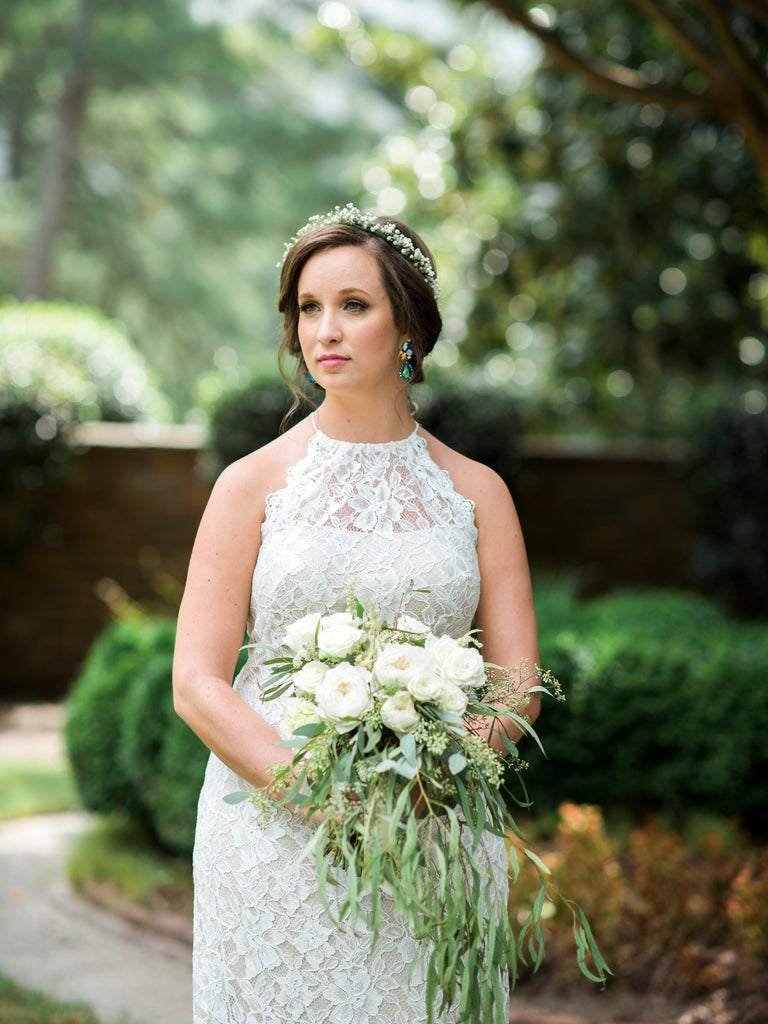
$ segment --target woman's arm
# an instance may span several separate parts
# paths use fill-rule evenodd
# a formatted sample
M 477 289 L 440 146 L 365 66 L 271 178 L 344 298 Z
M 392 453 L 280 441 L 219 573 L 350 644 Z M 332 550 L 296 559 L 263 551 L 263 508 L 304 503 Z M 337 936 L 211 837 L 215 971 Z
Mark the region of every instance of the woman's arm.
M 476 618 L 484 661 L 515 670 L 511 677 L 500 676 L 497 694 L 493 702 L 510 707 L 533 723 L 541 707 L 538 697 L 533 694 L 522 707 L 515 705 L 518 695 L 523 698 L 528 688 L 536 684 L 533 674 L 539 663 L 538 638 L 529 571 L 523 538 L 513 501 L 506 486 L 498 475 L 486 467 L 474 463 L 471 474 L 471 496 L 475 503 L 481 588 Z M 510 723 L 505 728 L 506 734 L 515 742 L 523 733 Z M 490 741 L 497 750 L 506 751 L 500 738 L 495 731 Z M 479 731 L 487 736 L 490 720 L 485 720 Z
M 173 671 L 174 703 L 177 712 L 206 745 L 239 776 L 256 787 L 266 787 L 272 780 L 268 767 L 277 763 L 290 764 L 292 757 L 290 749 L 274 746 L 279 737 L 274 729 L 232 689 L 231 683 L 248 616 L 252 574 L 258 552 L 267 488 L 258 484 L 264 460 L 258 453 L 228 467 L 217 481 L 201 521 L 193 549 L 184 594 L 179 613 Z

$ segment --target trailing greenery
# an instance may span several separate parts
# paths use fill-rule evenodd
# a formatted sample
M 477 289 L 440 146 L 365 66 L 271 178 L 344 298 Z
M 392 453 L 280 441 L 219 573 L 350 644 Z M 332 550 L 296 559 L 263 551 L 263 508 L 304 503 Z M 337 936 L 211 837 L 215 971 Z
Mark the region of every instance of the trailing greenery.
M 172 664 L 176 622 L 169 618 L 135 614 L 111 624 L 94 642 L 69 697 L 65 727 L 67 750 L 84 807 L 97 813 L 122 815 L 149 830 L 159 844 L 178 853 L 189 854 L 193 845 L 197 800 L 207 760 L 207 748 L 174 712 L 172 689 Z
M 693 503 L 693 514 L 698 536 L 693 548 L 694 570 L 701 581 L 739 611 L 768 616 L 768 410 L 753 414 L 727 407 L 701 424 L 693 439 L 687 467 L 687 476 Z
M 757 829 L 768 798 L 768 752 L 763 741 L 768 725 L 768 633 L 764 626 L 731 619 L 704 597 L 675 591 L 624 591 L 589 602 L 578 602 L 552 587 L 542 593 L 538 609 L 542 662 L 558 674 L 568 698 L 563 710 L 543 715 L 539 727 L 548 756 L 544 759 L 532 746 L 525 751 L 531 762 L 530 785 L 537 808 L 552 807 L 564 800 L 620 806 L 636 812 L 659 811 L 678 813 L 695 808 L 738 817 Z

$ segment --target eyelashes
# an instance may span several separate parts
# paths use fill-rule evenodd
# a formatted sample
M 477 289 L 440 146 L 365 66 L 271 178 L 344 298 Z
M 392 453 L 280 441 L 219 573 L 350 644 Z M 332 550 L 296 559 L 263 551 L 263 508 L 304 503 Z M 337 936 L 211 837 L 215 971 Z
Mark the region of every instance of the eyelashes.
M 348 299 L 344 304 L 344 309 L 354 313 L 359 312 L 363 312 L 369 308 L 369 304 L 363 300 L 357 299 Z M 318 304 L 313 301 L 309 301 L 299 304 L 299 314 L 310 314 L 314 312 L 318 309 Z

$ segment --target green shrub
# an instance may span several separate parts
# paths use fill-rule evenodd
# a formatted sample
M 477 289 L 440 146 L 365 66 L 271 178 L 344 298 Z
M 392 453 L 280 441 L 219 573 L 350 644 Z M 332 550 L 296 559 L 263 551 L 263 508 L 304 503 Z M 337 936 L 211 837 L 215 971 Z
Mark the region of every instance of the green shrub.
M 569 698 L 564 706 L 544 708 L 537 727 L 549 759 L 543 759 L 528 745 L 526 755 L 532 765 L 530 783 L 536 807 L 551 807 L 565 800 L 623 806 L 638 813 L 653 810 L 676 812 L 697 808 L 724 815 L 737 815 L 757 828 L 762 808 L 768 800 L 768 750 L 762 740 L 768 729 L 768 631 L 762 626 L 729 620 L 715 605 L 699 596 L 668 591 L 623 592 L 575 607 L 573 623 L 564 627 L 562 613 L 549 623 L 544 609 L 539 610 L 542 662 L 558 674 Z
M 197 801 L 208 755 L 206 747 L 173 711 L 172 672 L 175 621 L 160 617 L 126 618 L 110 625 L 93 644 L 69 698 L 65 734 L 68 752 L 84 806 L 100 814 L 122 813 L 149 830 L 161 845 L 187 855 L 193 846 Z M 246 656 L 242 652 L 237 665 L 239 669 Z
M 724 408 L 701 426 L 693 440 L 686 470 L 697 537 L 693 546 L 693 568 L 699 580 L 720 598 L 740 612 L 764 617 L 768 615 L 768 410 L 755 414 Z
M 145 626 L 143 620 L 128 619 L 109 626 L 96 640 L 91 647 L 69 697 L 64 731 L 68 755 L 84 807 L 98 813 L 124 812 L 136 816 L 144 816 L 141 802 L 119 756 L 123 725 L 123 710 L 131 686 L 142 670 L 145 641 Z
M 281 380 L 266 379 L 254 381 L 245 388 L 228 392 L 217 404 L 212 414 L 210 428 L 211 446 L 214 453 L 215 471 L 219 472 L 229 464 L 271 441 L 278 436 L 282 422 L 292 403 L 292 396 L 288 388 Z M 291 422 L 308 413 L 311 407 L 307 405 L 297 411 Z

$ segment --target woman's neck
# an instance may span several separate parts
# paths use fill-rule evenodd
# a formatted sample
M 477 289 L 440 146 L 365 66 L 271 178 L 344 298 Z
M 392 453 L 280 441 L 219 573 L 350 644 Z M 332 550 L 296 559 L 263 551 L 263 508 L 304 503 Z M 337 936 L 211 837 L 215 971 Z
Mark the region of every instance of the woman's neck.
M 389 396 L 383 401 L 372 403 L 355 402 L 327 394 L 322 403 L 314 413 L 315 426 L 325 434 L 338 440 L 359 443 L 383 443 L 404 439 L 413 431 L 414 425 L 408 404 L 407 396 L 404 391 L 393 402 Z

